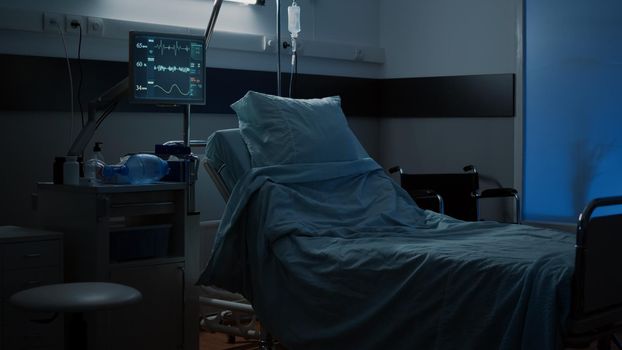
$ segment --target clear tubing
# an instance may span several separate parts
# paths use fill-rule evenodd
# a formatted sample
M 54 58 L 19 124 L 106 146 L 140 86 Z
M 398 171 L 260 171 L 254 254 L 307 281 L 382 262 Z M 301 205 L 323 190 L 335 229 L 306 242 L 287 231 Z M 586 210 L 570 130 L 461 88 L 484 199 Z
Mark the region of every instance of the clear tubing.
M 300 8 L 297 4 L 295 0 L 293 0 L 291 6 L 288 7 L 288 29 L 290 33 L 291 39 L 291 50 L 292 54 L 291 61 L 291 70 L 289 88 L 289 98 L 293 97 L 292 94 L 295 71 L 297 54 L 297 39 L 301 29 L 300 12 Z

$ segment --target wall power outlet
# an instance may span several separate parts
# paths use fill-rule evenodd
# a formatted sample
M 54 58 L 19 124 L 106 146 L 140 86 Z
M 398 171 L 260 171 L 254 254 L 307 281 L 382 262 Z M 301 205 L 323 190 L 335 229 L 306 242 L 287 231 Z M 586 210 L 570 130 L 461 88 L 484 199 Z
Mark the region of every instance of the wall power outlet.
M 49 13 L 47 12 L 43 14 L 43 30 L 53 32 L 51 31 L 58 32 L 59 30 L 65 30 L 65 19 L 63 15 L 56 13 Z
M 103 36 L 104 30 L 104 23 L 102 18 L 91 17 L 87 17 L 87 31 L 88 35 L 93 36 Z
M 65 17 L 66 31 L 68 33 L 70 33 L 79 34 L 81 30 L 84 36 L 85 35 L 87 31 L 86 24 L 86 18 L 82 16 L 72 15 L 68 15 Z

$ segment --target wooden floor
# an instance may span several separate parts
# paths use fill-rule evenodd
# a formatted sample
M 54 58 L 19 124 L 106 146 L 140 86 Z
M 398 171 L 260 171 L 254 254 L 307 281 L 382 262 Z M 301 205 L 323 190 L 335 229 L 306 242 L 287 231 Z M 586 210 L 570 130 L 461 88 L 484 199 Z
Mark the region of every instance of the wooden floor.
M 200 334 L 200 350 L 244 350 L 259 349 L 257 341 L 246 341 L 241 338 L 236 338 L 236 342 L 232 344 L 228 342 L 227 335 L 220 333 L 213 333 L 202 331 Z M 596 344 L 592 344 L 590 347 L 584 350 L 596 350 Z M 283 346 L 276 346 L 276 350 L 286 350 Z M 614 345 L 612 343 L 612 349 L 616 349 Z
M 247 341 L 242 338 L 238 337 L 234 338 L 236 339 L 235 343 L 229 343 L 227 335 L 220 333 L 212 333 L 204 331 L 200 331 L 200 350 L 243 350 L 258 349 L 258 341 Z M 277 350 L 287 350 L 283 347 L 278 345 L 274 348 Z
M 200 334 L 200 350 L 211 350 L 240 349 L 238 350 L 246 349 L 250 349 L 257 348 L 256 342 L 247 342 L 240 338 L 236 338 L 236 343 L 232 344 L 228 343 L 228 339 L 227 335 L 220 333 L 213 333 L 202 331 Z

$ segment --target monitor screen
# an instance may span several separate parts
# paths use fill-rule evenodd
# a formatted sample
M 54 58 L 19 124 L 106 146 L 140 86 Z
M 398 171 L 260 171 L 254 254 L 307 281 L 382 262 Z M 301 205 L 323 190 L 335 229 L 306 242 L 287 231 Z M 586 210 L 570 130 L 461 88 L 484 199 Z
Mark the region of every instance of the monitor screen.
M 205 104 L 205 48 L 203 36 L 197 36 L 141 32 L 130 32 L 129 59 L 130 101 L 137 103 L 172 104 Z

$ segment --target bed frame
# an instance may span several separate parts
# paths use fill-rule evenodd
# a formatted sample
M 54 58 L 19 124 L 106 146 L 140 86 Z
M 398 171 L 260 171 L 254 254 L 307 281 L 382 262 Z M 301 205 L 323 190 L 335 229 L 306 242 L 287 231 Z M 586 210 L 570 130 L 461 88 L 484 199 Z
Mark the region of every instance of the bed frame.
M 570 314 L 563 331 L 564 346 L 576 348 L 587 347 L 596 340 L 598 350 L 610 350 L 612 342 L 622 350 L 622 345 L 615 336 L 615 332 L 622 331 L 622 231 L 622 214 L 599 216 L 594 216 L 596 209 L 613 206 L 622 205 L 622 196 L 593 199 L 579 216 L 576 232 L 576 246 L 575 269 L 572 285 Z M 226 202 L 231 194 L 220 174 L 221 169 L 214 169 L 207 160 L 202 163 Z M 245 147 L 238 129 L 219 130 L 214 133 L 223 136 L 228 146 L 235 147 Z M 270 349 L 269 334 L 264 332 L 262 349 Z M 250 157 L 240 160 L 240 165 L 246 169 L 250 168 Z
M 245 300 L 236 300 L 230 297 L 231 293 L 223 298 L 222 293 L 211 293 L 209 287 L 204 288 L 208 295 L 200 297 L 200 302 L 213 308 L 222 310 L 217 314 L 206 317 L 204 322 L 200 323 L 202 327 L 210 331 L 228 334 L 230 342 L 234 342 L 236 336 L 251 340 L 258 340 L 258 348 L 261 350 L 269 350 L 273 349 L 274 341 L 270 333 L 259 323 L 259 332 L 256 332 L 256 316 L 252 306 Z M 246 150 L 245 146 L 238 129 L 227 129 L 214 132 L 223 138 L 225 143 L 232 148 L 237 148 L 240 153 L 247 157 L 236 158 L 242 169 L 250 169 L 250 156 Z M 222 167 L 218 169 L 214 167 L 205 159 L 202 160 L 203 165 L 225 202 L 229 199 L 232 189 L 228 187 L 222 175 Z M 222 314 L 228 313 L 236 322 L 223 322 Z M 245 320 L 240 323 L 240 318 L 246 317 L 251 317 L 252 321 Z M 206 142 L 209 144 L 211 138 Z
M 618 232 L 622 226 L 622 214 L 593 217 L 595 209 L 611 206 L 622 205 L 622 196 L 593 199 L 580 214 L 578 221 L 576 235 L 576 243 L 575 270 L 573 280 L 571 312 L 566 329 L 565 346 L 586 346 L 594 340 L 598 340 L 598 349 L 609 349 L 612 340 L 618 348 L 622 350 L 622 345 L 615 336 L 615 332 L 622 330 L 622 232 Z

